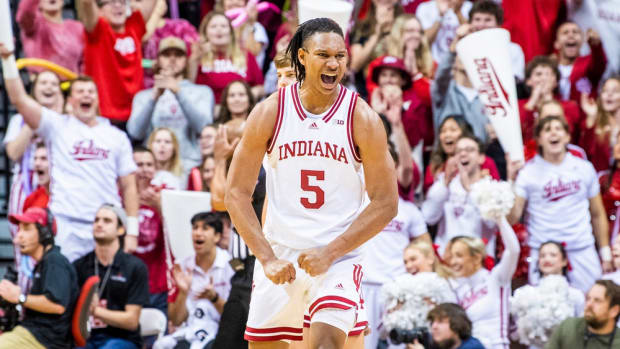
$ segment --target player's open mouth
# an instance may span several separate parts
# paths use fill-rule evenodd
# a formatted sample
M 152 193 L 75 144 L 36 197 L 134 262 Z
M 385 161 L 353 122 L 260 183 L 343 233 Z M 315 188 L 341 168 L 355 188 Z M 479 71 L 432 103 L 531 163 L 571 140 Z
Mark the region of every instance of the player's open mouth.
M 44 175 L 45 171 L 40 169 L 36 169 L 38 170 L 35 170 L 35 172 L 39 177 Z
M 549 144 L 550 143 L 552 145 L 556 145 L 560 143 L 560 141 L 558 140 L 550 140 Z
M 83 102 L 81 103 L 80 104 L 80 108 L 83 110 L 89 110 L 91 108 L 92 104 L 93 103 L 87 102 Z
M 461 161 L 461 165 L 465 167 L 470 164 L 469 160 L 463 160 L 465 161 Z
M 50 98 L 54 96 L 54 92 L 52 91 L 47 91 L 42 93 L 43 95 L 43 97 Z
M 333 75 L 321 74 L 321 78 L 322 82 L 326 84 L 330 84 L 330 85 L 335 83 L 337 78 L 336 75 Z
M 202 246 L 203 245 L 205 241 L 204 240 L 200 240 L 196 239 L 195 241 L 194 239 L 194 244 L 198 246 Z

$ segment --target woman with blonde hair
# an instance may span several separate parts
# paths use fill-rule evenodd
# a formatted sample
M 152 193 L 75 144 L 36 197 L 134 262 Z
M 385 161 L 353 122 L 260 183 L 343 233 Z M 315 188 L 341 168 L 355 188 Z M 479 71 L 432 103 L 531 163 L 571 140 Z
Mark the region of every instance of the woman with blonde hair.
M 453 276 L 452 272 L 438 257 L 434 246 L 427 241 L 418 239 L 411 242 L 405 249 L 403 253 L 403 256 L 405 267 L 408 273 L 414 275 L 420 272 L 436 272 L 440 277 L 448 278 Z
M 156 173 L 153 182 L 158 184 L 163 184 L 170 189 L 180 189 L 180 185 L 183 174 L 183 168 L 181 163 L 179 145 L 178 141 L 174 133 L 171 129 L 164 127 L 157 127 L 150 135 L 147 141 L 147 148 L 152 151 L 155 158 Z
M 231 23 L 224 13 L 212 10 L 202 21 L 199 28 L 200 41 L 192 47 L 189 63 L 190 79 L 197 83 L 206 85 L 212 88 L 215 95 L 216 103 L 220 103 L 222 91 L 231 82 L 237 80 L 244 80 L 251 86 L 254 97 L 259 100 L 263 93 L 263 76 L 255 58 L 251 53 L 241 49 L 238 43 Z
M 458 236 L 453 238 L 447 246 L 445 257 L 454 274 L 449 280 L 458 300 L 458 304 L 464 308 L 473 325 L 473 336 L 477 338 L 489 349 L 504 349 L 509 345 L 508 330 L 509 311 L 508 304 L 511 291 L 511 280 L 516 269 L 520 250 L 519 242 L 512 228 L 504 216 L 494 218 L 499 230 L 505 249 L 499 262 L 491 270 L 485 269 L 486 255 L 486 246 L 480 238 L 465 236 Z
M 368 66 L 371 61 L 387 53 L 387 48 L 386 37 L 389 36 L 396 17 L 404 12 L 399 0 L 372 0 L 366 18 L 356 24 L 351 33 L 350 66 L 351 70 L 355 73 L 355 81 L 358 92 L 364 97 L 369 96 L 371 92 L 366 90 L 365 85 L 366 78 L 370 76 L 368 73 Z
M 424 31 L 418 18 L 412 14 L 401 14 L 395 21 L 390 34 L 387 40 L 387 52 L 390 55 L 405 59 L 405 64 L 414 77 L 420 72 L 424 77 L 429 78 L 433 77 L 434 63 L 427 40 L 424 35 Z

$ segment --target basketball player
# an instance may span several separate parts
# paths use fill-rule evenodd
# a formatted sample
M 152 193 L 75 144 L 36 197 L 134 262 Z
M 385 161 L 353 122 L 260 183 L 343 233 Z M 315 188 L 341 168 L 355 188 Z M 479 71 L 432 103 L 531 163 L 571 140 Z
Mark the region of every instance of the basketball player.
M 295 71 L 290 57 L 283 51 L 275 55 L 274 62 L 276 67 L 277 79 L 277 84 L 278 88 L 287 87 L 297 82 Z M 369 331 L 368 327 L 367 314 L 363 307 L 358 310 L 357 322 L 354 328 L 348 333 L 346 343 L 343 349 L 364 349 L 365 333 Z M 303 340 L 298 342 L 294 342 L 290 344 L 289 349 L 305 349 L 309 348 L 309 335 L 310 319 L 309 312 L 307 309 L 304 314 L 303 333 Z M 263 222 L 266 214 L 267 205 L 265 203 L 263 213 Z M 264 166 L 268 166 L 268 163 L 264 163 Z M 264 202 L 267 203 L 267 197 Z M 399 206 L 401 200 L 399 198 Z
M 396 214 L 398 198 L 394 166 L 387 149 L 387 139 L 382 123 L 374 111 L 354 93 L 341 86 L 340 82 L 346 70 L 347 53 L 341 28 L 333 21 L 324 17 L 305 22 L 297 30 L 287 50 L 293 61 L 299 83 L 283 88 L 256 107 L 249 116 L 247 128 L 235 152 L 228 176 L 226 205 L 237 229 L 258 260 L 254 273 L 253 293 L 245 336 L 250 342 L 250 348 L 287 348 L 289 340 L 302 340 L 303 310 L 309 307 L 310 321 L 309 343 L 311 348 L 343 348 L 348 332 L 355 327 L 360 296 L 359 291 L 362 273 L 359 246 L 379 232 Z M 264 234 L 251 206 L 251 195 L 264 154 L 267 153 L 267 188 L 268 206 Z M 371 201 L 367 206 L 364 200 L 366 191 Z

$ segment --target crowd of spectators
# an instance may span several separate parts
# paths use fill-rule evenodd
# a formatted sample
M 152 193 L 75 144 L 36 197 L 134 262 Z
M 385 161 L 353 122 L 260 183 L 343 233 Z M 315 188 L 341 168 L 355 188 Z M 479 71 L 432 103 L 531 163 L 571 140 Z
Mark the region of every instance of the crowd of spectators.
M 13 165 L 9 210 L 21 294 L 45 295 L 50 302 L 47 308 L 14 298 L 14 289 L 0 283 L 0 297 L 25 305 L 26 320 L 15 336 L 59 349 L 65 337 L 35 330 L 37 326 L 50 326 L 51 321 L 28 321 L 28 315 L 66 311 L 75 304 L 76 293 L 60 295 L 57 282 L 33 280 L 33 276 L 49 271 L 41 262 L 51 260 L 55 269 L 75 265 L 62 280 L 81 287 L 92 274 L 102 278 L 91 308 L 94 328 L 88 347 L 233 348 L 248 346 L 243 337 L 254 260 L 230 221 L 224 203 L 227 168 L 254 105 L 278 89 L 297 83 L 285 50 L 298 24 L 297 1 L 270 0 L 279 10 L 258 11 L 255 1 L 240 0 L 76 0 L 72 9 L 60 0 L 19 0 L 14 19 L 23 49 L 14 56 L 45 59 L 80 75 L 67 85 L 64 76 L 40 67 L 30 67 L 22 77 L 30 91 L 8 71 L 3 71 L 6 91 L 19 113 L 11 117 L 2 143 Z M 607 340 L 609 323 L 620 314 L 618 286 L 620 275 L 620 121 L 620 2 L 616 0 L 342 0 L 354 3 L 354 15 L 346 36 L 349 70 L 341 84 L 358 92 L 383 120 L 396 166 L 400 198 L 398 216 L 367 244 L 362 286 L 368 320 L 364 347 L 373 349 L 387 341 L 380 317 L 387 311 L 380 301 L 381 287 L 400 275 L 434 272 L 447 280 L 466 316 L 452 303 L 428 314 L 434 333 L 460 343 L 473 335 L 487 348 L 504 348 L 519 340 L 510 329 L 510 292 L 527 283 L 536 285 L 551 274 L 566 277 L 576 319 L 563 323 L 549 341 L 549 348 L 566 348 L 576 334 L 620 344 L 620 334 Z M 509 58 L 516 85 L 525 162 L 511 161 L 500 145 L 482 101 L 455 49 L 459 40 L 478 31 L 502 27 L 510 31 Z M 168 242 L 175 234 L 165 228 L 161 198 L 163 189 L 209 192 L 214 212 L 197 213 L 191 220 L 193 255 L 175 262 Z M 508 217 L 484 219 L 470 193 L 473 185 L 486 178 L 509 181 L 516 198 Z M 138 323 L 142 307 L 160 309 L 169 320 L 166 337 L 141 339 Z M 51 211 L 55 219 L 53 244 L 41 242 L 40 250 L 22 242 L 30 224 L 45 226 Z M 261 220 L 265 195 L 265 170 L 261 169 L 252 201 L 256 213 Z M 231 21 L 230 10 L 247 13 L 245 21 Z

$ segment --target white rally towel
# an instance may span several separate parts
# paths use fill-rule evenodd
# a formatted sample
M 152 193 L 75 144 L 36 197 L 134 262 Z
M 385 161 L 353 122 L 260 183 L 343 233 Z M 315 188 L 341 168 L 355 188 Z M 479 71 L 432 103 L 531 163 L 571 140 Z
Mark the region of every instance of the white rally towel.
M 162 213 L 167 237 L 166 237 L 175 260 L 179 261 L 194 253 L 191 235 L 192 227 L 190 221 L 193 215 L 200 212 L 211 211 L 211 194 L 207 192 L 172 190 L 164 189 L 161 193 L 161 199 Z

